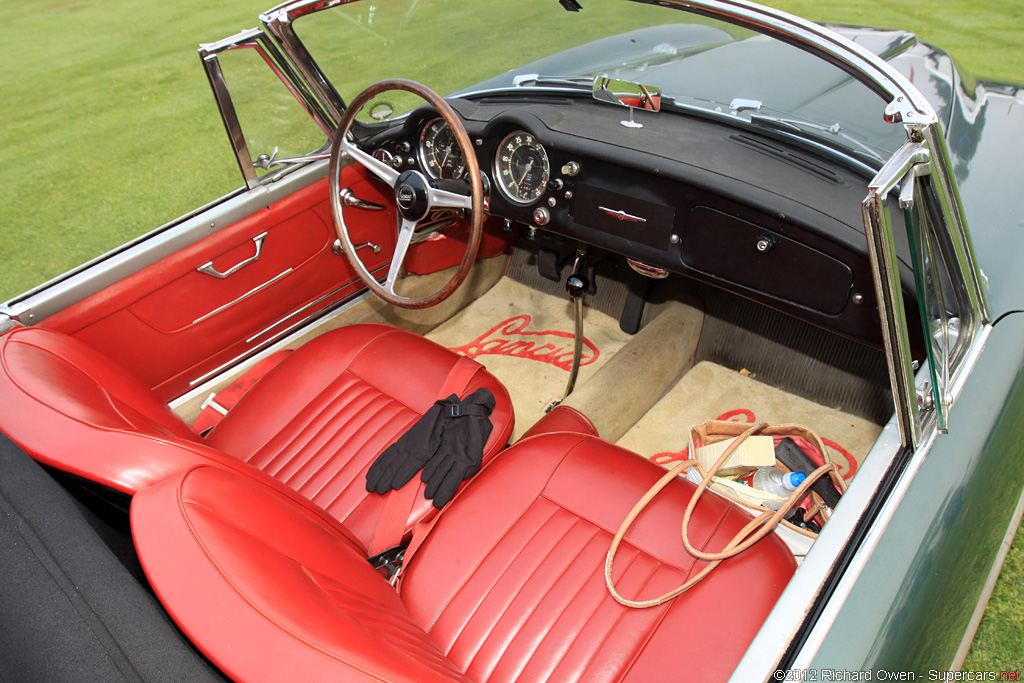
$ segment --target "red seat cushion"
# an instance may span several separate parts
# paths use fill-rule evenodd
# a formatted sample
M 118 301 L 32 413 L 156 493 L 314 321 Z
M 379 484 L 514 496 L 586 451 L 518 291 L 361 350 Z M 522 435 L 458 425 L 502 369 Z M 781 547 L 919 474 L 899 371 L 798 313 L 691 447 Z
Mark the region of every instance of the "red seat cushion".
M 787 547 L 773 533 L 739 557 L 723 562 L 698 586 L 660 607 L 639 610 L 622 607 L 609 596 L 604 581 L 604 560 L 613 535 L 636 502 L 665 472 L 639 456 L 594 437 L 562 433 L 519 442 L 479 476 L 437 524 L 410 565 L 401 593 L 408 611 L 456 665 L 476 681 L 552 680 L 724 680 L 730 675 L 795 570 L 796 563 Z M 695 486 L 681 477 L 657 496 L 630 529 L 616 556 L 614 578 L 621 595 L 646 600 L 667 593 L 705 566 L 687 553 L 680 538 L 680 521 Z M 690 526 L 691 540 L 697 548 L 719 551 L 751 519 L 741 509 L 714 495 L 706 495 L 697 507 Z
M 136 495 L 132 510 L 133 531 L 143 568 L 171 615 L 209 658 L 238 680 L 309 679 L 438 680 L 511 681 L 520 680 L 575 681 L 726 680 L 794 572 L 796 561 L 774 534 L 741 555 L 722 564 L 692 590 L 660 607 L 638 610 L 623 607 L 608 596 L 603 577 L 605 556 L 613 533 L 632 505 L 664 473 L 660 468 L 623 449 L 586 435 L 562 433 L 538 436 L 509 448 L 455 498 L 438 520 L 408 567 L 400 599 L 337 533 L 310 518 L 312 507 L 263 490 L 259 484 L 210 468 L 201 468 Z M 700 566 L 682 547 L 678 526 L 694 485 L 680 478 L 663 491 L 638 519 L 620 549 L 614 572 L 619 590 L 629 597 L 652 597 L 677 585 Z M 726 500 L 709 495 L 698 507 L 690 531 L 695 544 L 716 551 L 750 519 Z
M 368 548 L 386 497 L 365 492 L 364 477 L 370 462 L 435 402 L 458 355 L 417 335 L 383 325 L 355 325 L 328 332 L 299 349 L 256 384 L 204 441 L 136 378 L 78 340 L 53 330 L 34 328 L 17 329 L 0 339 L 0 399 L 6 407 L 0 428 L 37 460 L 129 494 L 197 465 L 219 463 L 235 469 L 265 472 L 325 508 Z M 495 395 L 496 405 L 491 417 L 494 427 L 485 449 L 485 461 L 507 444 L 514 422 L 508 393 L 494 377 L 481 368 L 470 380 L 462 395 L 484 386 Z M 431 502 L 420 496 L 409 518 L 409 526 L 435 513 Z

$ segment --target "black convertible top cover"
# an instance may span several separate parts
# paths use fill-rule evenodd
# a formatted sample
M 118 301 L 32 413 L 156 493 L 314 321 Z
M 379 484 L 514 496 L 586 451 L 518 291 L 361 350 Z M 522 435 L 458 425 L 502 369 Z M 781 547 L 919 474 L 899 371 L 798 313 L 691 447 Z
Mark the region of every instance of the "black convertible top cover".
M 0 622 L 0 681 L 221 681 L 225 680 L 183 637 L 156 601 L 119 560 L 88 521 L 91 513 L 4 435 L 0 434 Z

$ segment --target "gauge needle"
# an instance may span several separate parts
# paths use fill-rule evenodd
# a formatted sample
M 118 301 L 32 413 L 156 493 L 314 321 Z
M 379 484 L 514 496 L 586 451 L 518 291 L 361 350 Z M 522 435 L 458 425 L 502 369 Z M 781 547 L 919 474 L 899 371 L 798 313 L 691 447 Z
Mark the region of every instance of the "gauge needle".
M 523 174 L 519 181 L 517 182 L 517 186 L 521 186 L 522 182 L 524 181 L 526 176 L 532 168 L 534 161 L 532 157 L 526 166 Z

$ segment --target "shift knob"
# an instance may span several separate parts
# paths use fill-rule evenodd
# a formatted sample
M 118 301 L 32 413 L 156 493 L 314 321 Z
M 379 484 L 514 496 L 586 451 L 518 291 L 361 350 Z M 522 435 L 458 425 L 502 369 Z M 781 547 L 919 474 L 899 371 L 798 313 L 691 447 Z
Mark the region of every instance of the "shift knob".
M 582 297 L 587 288 L 587 283 L 584 277 L 580 275 L 574 274 L 568 277 L 566 281 L 566 289 L 572 299 L 577 299 Z

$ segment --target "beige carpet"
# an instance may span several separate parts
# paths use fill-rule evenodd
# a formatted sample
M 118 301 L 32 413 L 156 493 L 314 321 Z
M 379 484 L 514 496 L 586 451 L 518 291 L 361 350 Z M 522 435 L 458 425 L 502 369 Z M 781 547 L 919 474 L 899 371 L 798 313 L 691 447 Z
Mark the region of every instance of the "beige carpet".
M 453 317 L 426 335 L 430 339 L 480 362 L 507 387 L 513 402 L 516 423 L 512 438 L 513 442 L 543 415 L 544 408 L 553 400 L 562 398 L 568 380 L 573 348 L 573 307 L 568 295 L 560 297 L 538 292 L 509 278 L 504 278 L 489 291 Z M 577 386 L 583 384 L 628 341 L 630 336 L 620 330 L 617 320 L 596 310 L 584 307 L 584 346 Z
M 743 422 L 798 423 L 814 429 L 823 439 L 845 479 L 851 478 L 881 431 L 881 427 L 862 419 L 782 391 L 736 372 L 709 362 L 703 362 L 690 369 L 664 397 L 618 440 L 618 444 L 669 467 L 686 456 L 677 455 L 687 448 L 690 426 L 710 419 L 719 419 Z

